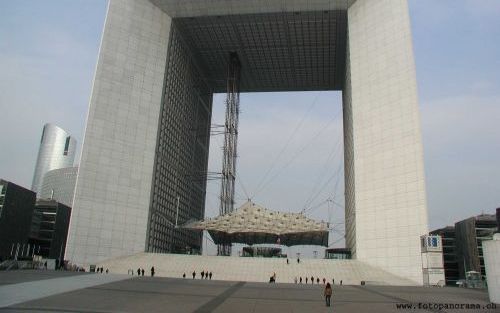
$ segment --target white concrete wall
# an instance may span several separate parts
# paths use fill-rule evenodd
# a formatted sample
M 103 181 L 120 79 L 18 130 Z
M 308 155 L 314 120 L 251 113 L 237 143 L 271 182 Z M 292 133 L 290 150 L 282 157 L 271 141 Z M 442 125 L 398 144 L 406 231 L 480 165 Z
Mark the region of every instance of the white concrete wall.
M 147 0 L 110 0 L 103 35 L 90 103 L 72 214 L 65 258 L 79 264 L 93 263 L 103 259 L 145 251 L 145 245 L 156 141 L 171 21 L 170 17 Z
M 487 279 L 488 286 L 488 290 L 490 301 L 497 304 L 500 304 L 500 234 L 496 234 L 493 240 L 484 241 L 482 242 L 483 250 L 483 254 Z
M 352 157 L 353 167 L 351 171 L 354 189 L 345 193 L 354 192 L 354 216 L 346 221 L 347 233 L 355 234 L 350 243 L 355 245 L 355 257 L 393 273 L 411 279 L 417 284 L 422 284 L 422 267 L 420 253 L 420 236 L 428 232 L 423 156 L 417 96 L 416 79 L 408 8 L 406 0 L 358 0 L 348 9 L 348 63 L 344 96 L 345 115 L 352 121 L 352 134 L 346 140 L 352 140 Z

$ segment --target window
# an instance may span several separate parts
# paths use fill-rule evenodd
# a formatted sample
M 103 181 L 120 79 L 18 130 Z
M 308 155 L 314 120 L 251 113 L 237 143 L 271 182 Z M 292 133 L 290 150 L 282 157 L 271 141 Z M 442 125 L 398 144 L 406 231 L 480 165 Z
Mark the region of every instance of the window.
M 65 147 L 64 150 L 63 155 L 66 155 L 64 156 L 68 155 L 69 144 L 70 142 L 70 137 L 68 137 L 70 136 L 66 137 Z
M 4 203 L 5 195 L 7 187 L 3 185 L 0 185 L 0 218 L 2 214 L 2 211 Z
M 44 138 L 45 130 L 45 126 L 42 131 L 41 142 L 42 143 Z
M 432 237 L 432 247 L 438 247 L 438 238 L 436 237 Z

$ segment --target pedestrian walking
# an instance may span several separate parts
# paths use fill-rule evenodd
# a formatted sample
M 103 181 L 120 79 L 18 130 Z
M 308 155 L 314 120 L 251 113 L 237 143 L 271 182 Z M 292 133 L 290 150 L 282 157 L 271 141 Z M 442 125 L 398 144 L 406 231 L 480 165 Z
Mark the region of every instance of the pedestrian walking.
M 305 283 L 308 284 L 308 277 L 305 277 Z
M 155 273 L 155 270 L 153 265 L 151 268 L 151 277 L 154 277 Z
M 182 276 L 184 279 L 186 278 L 186 274 L 184 272 Z
M 315 278 L 317 279 L 317 285 L 318 283 L 319 285 L 320 281 L 319 277 Z
M 300 284 L 302 284 L 303 279 L 302 279 L 301 275 L 299 279 Z
M 269 282 L 271 283 L 275 283 L 276 281 L 276 273 L 274 272 L 272 276 L 270 278 Z
M 209 275 L 208 271 L 206 269 L 205 271 L 205 279 L 208 279 Z
M 201 277 L 203 280 L 205 273 L 203 270 L 201 273 Z
M 212 277 L 212 272 L 209 272 L 209 278 L 211 281 Z
M 141 272 L 142 276 L 144 276 L 145 272 L 145 271 L 142 267 Z
M 340 281 L 340 285 L 342 285 L 343 281 L 341 279 Z
M 332 293 L 332 288 L 330 284 L 328 282 L 326 286 L 325 285 L 324 293 L 326 305 L 328 307 L 332 306 L 331 305 L 331 298 L 333 291 Z
M 326 282 L 326 279 L 324 277 L 323 279 L 323 284 L 327 283 Z
M 311 283 L 314 284 L 314 278 L 315 277 L 311 276 Z
M 287 257 L 287 266 L 289 263 L 289 259 Z
M 196 275 L 196 273 L 194 270 L 192 274 L 193 279 L 195 279 Z
M 140 276 L 141 272 L 140 268 L 138 268 L 137 271 L 137 275 Z

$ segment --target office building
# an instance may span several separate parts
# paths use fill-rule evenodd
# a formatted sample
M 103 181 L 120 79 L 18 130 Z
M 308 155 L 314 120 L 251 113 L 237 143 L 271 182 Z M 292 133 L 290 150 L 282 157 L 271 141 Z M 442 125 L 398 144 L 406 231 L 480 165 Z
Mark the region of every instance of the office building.
M 28 247 L 28 239 L 30 232 L 32 218 L 36 195 L 33 191 L 27 189 L 8 181 L 0 179 L 0 260 L 12 258 L 16 255 L 21 256 L 27 256 L 31 255 L 31 251 Z
M 76 140 L 65 131 L 59 127 L 53 124 L 45 124 L 43 128 L 38 155 L 34 172 L 33 180 L 31 189 L 36 193 L 38 193 L 42 190 L 43 178 L 46 173 L 54 169 L 72 167 L 74 161 L 76 146 Z
M 443 260 L 445 279 L 447 285 L 455 286 L 457 281 L 459 280 L 459 275 L 458 264 L 456 259 L 455 236 L 455 226 L 448 226 L 430 232 L 431 235 L 440 235 L 442 243 Z
M 38 199 L 34 209 L 30 233 L 30 244 L 36 247 L 36 254 L 46 258 L 60 260 L 62 259 L 64 255 L 71 211 L 71 208 L 54 200 L 50 200 Z
M 78 264 L 88 264 L 141 252 L 171 252 L 178 246 L 201 247 L 201 233 L 175 228 L 177 204 L 179 224 L 204 218 L 207 167 L 213 93 L 226 92 L 229 55 L 236 53 L 241 63 L 240 92 L 337 90 L 342 92 L 343 109 L 346 210 L 346 244 L 353 258 L 422 284 L 422 267 L 420 255 L 420 236 L 428 233 L 424 170 L 415 71 L 408 5 L 406 0 L 322 0 L 315 1 L 247 0 L 209 1 L 177 0 L 110 0 L 96 70 L 75 194 L 66 258 Z
M 496 220 L 496 215 L 492 214 L 483 214 L 463 220 L 455 224 L 455 235 L 456 257 L 458 265 L 458 272 L 460 279 L 465 279 L 465 272 L 472 271 L 480 272 L 483 277 L 486 275 L 482 246 L 482 241 L 487 240 L 491 240 L 498 227 Z
M 69 167 L 67 168 L 62 168 L 49 171 L 44 176 L 43 182 L 41 190 L 38 195 L 38 198 L 43 199 L 51 199 L 63 204 L 71 208 L 73 200 L 76 181 L 77 176 L 78 172 L 78 167 Z

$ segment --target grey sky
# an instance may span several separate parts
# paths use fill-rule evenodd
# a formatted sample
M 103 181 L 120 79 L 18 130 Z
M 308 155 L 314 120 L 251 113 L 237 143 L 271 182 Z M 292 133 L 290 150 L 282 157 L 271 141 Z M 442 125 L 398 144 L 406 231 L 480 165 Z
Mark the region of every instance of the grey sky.
M 490 213 L 500 205 L 500 78 L 500 0 L 409 0 L 419 89 L 430 225 L 431 229 L 451 224 L 457 220 L 483 212 Z M 106 0 L 62 0 L 38 1 L 19 0 L 15 1 L 0 1 L 0 145 L 0 177 L 30 187 L 42 127 L 45 122 L 53 122 L 73 134 L 81 145 L 93 75 L 106 7 Z M 342 119 L 334 117 L 341 109 L 340 92 L 311 93 L 275 93 L 243 94 L 241 100 L 242 107 L 238 167 L 241 180 L 238 184 L 238 204 L 246 198 L 242 183 L 249 194 L 253 194 L 263 177 L 299 122 L 303 121 L 299 131 L 292 139 L 268 177 L 272 178 L 253 200 L 273 210 L 301 211 L 310 195 L 317 194 L 311 205 L 321 204 L 330 196 L 343 203 L 343 178 L 336 174 L 343 155 L 335 152 L 337 142 L 341 139 Z M 310 214 L 314 217 L 341 224 L 343 213 L 340 206 L 324 203 Z M 211 181 L 208 188 L 207 215 L 217 215 L 218 182 Z M 220 171 L 220 138 L 212 137 L 209 170 Z M 217 95 L 214 102 L 214 123 L 223 119 L 223 96 Z M 332 235 L 331 242 L 341 238 L 342 224 Z

